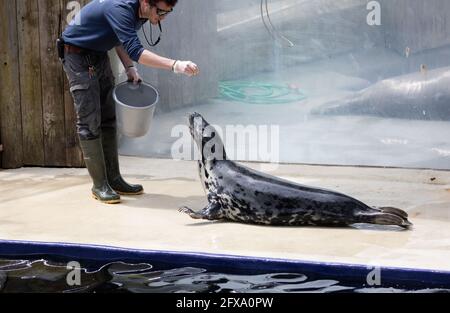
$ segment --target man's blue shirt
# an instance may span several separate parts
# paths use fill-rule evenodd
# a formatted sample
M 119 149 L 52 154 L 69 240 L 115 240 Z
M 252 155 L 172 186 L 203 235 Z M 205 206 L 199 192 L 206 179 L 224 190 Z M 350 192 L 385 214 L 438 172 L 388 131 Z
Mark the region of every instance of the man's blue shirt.
M 137 62 L 145 49 L 138 38 L 137 32 L 147 20 L 139 18 L 139 0 L 93 0 L 83 8 L 71 23 L 65 30 L 62 35 L 63 40 L 68 44 L 87 49 L 96 51 L 105 52 L 121 44 L 125 49 L 132 60 Z

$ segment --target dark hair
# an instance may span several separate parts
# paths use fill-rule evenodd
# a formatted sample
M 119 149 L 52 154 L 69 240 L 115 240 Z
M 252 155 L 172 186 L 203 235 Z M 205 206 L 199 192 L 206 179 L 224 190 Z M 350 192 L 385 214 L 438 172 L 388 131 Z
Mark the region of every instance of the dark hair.
M 173 7 L 177 4 L 178 0 L 149 0 L 150 5 L 151 4 L 155 4 L 159 2 L 165 2 L 168 6 L 172 6 Z

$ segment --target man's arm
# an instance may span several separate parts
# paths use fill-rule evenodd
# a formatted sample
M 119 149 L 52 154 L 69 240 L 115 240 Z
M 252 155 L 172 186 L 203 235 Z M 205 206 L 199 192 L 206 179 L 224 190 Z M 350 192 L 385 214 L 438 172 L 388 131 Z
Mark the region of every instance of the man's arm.
M 156 54 L 148 50 L 144 50 L 139 59 L 138 63 L 147 66 L 160 69 L 164 69 L 172 71 L 176 73 L 180 73 L 185 74 L 191 76 L 198 75 L 199 71 L 197 65 L 191 62 L 187 61 L 181 61 L 163 57 Z M 123 46 L 117 46 L 116 51 L 123 65 L 127 71 L 130 77 L 129 69 L 133 67 L 134 64 L 132 59 L 128 55 Z M 128 78 L 134 78 L 133 76 Z
M 172 70 L 172 68 L 176 60 L 171 59 L 160 56 L 148 50 L 144 50 L 140 57 L 138 62 L 143 65 L 155 68 L 170 70 Z
M 122 45 L 115 47 L 116 52 L 124 67 L 126 69 L 127 69 L 135 64 L 133 62 L 125 50 Z
M 179 61 L 170 59 L 157 55 L 157 54 L 145 49 L 140 42 L 135 29 L 135 15 L 122 5 L 118 4 L 115 2 L 111 1 L 113 7 L 105 12 L 105 16 L 111 26 L 122 44 L 122 45 L 116 48 L 117 53 L 125 68 L 130 68 L 134 61 L 146 66 L 160 69 L 164 69 L 175 72 L 177 74 L 182 74 L 190 76 L 198 75 L 199 71 L 197 65 L 189 61 Z
M 135 61 L 143 65 L 155 68 L 170 70 L 178 74 L 184 74 L 189 76 L 193 76 L 199 74 L 199 71 L 197 65 L 189 61 L 178 61 L 163 57 L 156 54 L 145 49 L 140 42 L 135 29 L 135 13 L 131 10 L 123 3 L 121 3 L 110 1 L 110 6 L 105 11 L 105 16 L 118 38 L 122 45 L 118 50 L 119 57 L 126 66 L 131 65 L 127 62 Z
M 120 59 L 126 71 L 127 76 L 129 81 L 133 81 L 134 83 L 138 83 L 142 81 L 142 79 L 139 74 L 137 70 L 134 66 L 133 60 L 129 57 L 128 53 L 125 50 L 122 45 L 115 47 L 116 52 Z
M 139 59 L 139 64 L 155 68 L 170 70 L 178 74 L 184 74 L 190 76 L 194 76 L 199 74 L 199 70 L 196 64 L 192 62 L 188 61 L 184 61 L 176 60 L 171 59 L 160 56 L 148 50 L 144 50 Z

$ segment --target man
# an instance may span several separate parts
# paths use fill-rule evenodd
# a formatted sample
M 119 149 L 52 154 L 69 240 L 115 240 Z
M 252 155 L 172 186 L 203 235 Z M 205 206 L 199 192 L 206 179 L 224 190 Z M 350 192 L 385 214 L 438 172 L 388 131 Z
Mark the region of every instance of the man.
M 94 197 L 102 202 L 111 204 L 120 202 L 120 195 L 138 195 L 144 192 L 142 185 L 131 185 L 124 181 L 119 170 L 116 128 L 115 105 L 111 94 L 115 84 L 107 52 L 114 47 L 127 72 L 128 79 L 138 84 L 141 80 L 133 62 L 155 68 L 170 70 L 178 74 L 194 76 L 199 73 L 197 65 L 189 61 L 179 61 L 163 57 L 144 49 L 137 35 L 137 31 L 148 21 L 153 25 L 158 25 L 173 9 L 178 0 L 93 0 L 81 10 L 78 16 L 64 31 L 59 41 L 58 46 L 65 71 L 68 77 L 77 115 L 77 130 L 86 165 L 93 182 L 92 192 Z

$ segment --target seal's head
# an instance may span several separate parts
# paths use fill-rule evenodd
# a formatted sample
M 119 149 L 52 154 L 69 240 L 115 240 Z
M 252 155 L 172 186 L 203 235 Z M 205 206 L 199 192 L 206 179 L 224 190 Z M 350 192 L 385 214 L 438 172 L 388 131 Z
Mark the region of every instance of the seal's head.
M 224 146 L 219 134 L 218 134 L 217 130 L 204 119 L 203 116 L 196 112 L 189 114 L 189 126 L 192 137 L 195 142 L 202 153 L 202 160 L 225 160 L 226 156 Z
M 206 127 L 210 126 L 206 120 L 199 113 L 195 112 L 194 113 L 190 113 L 188 117 L 189 121 L 189 127 L 192 137 L 196 143 L 196 144 L 200 144 Z

